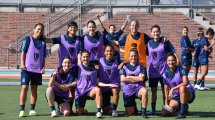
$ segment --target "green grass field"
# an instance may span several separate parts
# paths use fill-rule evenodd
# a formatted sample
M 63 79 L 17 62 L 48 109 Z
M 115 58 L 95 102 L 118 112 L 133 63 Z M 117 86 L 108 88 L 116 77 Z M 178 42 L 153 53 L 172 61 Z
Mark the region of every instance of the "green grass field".
M 38 112 L 39 116 L 19 118 L 18 116 L 19 112 L 19 100 L 20 86 L 0 86 L 1 96 L 0 101 L 1 105 L 0 114 L 0 120 L 15 120 L 19 119 L 32 120 L 42 120 L 53 119 L 53 118 L 50 117 L 50 110 L 48 105 L 44 96 L 46 86 L 40 86 L 38 90 L 38 100 L 36 108 L 37 113 Z M 215 118 L 215 88 L 211 88 L 211 90 L 209 91 L 197 91 L 195 101 L 189 106 L 190 116 L 187 116 L 188 119 L 211 119 L 211 120 Z M 63 117 L 63 116 L 55 118 L 54 119 L 60 119 L 64 120 L 69 119 L 88 120 L 92 120 L 96 119 L 95 116 L 96 109 L 95 106 L 95 101 L 88 101 L 86 107 L 87 108 L 89 112 L 89 116 L 77 116 Z M 144 119 L 140 116 L 131 116 L 129 117 L 125 115 L 123 104 L 122 96 L 121 94 L 118 107 L 118 111 L 120 114 L 120 116 L 116 118 L 111 118 L 113 117 L 105 115 L 103 118 L 108 120 L 113 119 L 118 120 L 122 120 L 126 119 L 135 120 Z M 173 119 L 176 117 L 163 117 L 159 116 L 159 111 L 161 108 L 161 92 L 159 89 L 158 93 L 158 97 L 157 108 L 158 111 L 156 116 L 149 116 L 150 118 L 148 119 Z M 28 98 L 25 110 L 27 114 L 29 110 L 29 98 Z M 138 108 L 140 108 L 140 102 L 137 98 Z M 149 103 L 148 105 L 148 111 L 150 107 Z M 149 98 L 151 94 L 149 92 Z M 72 109 L 75 110 L 75 108 Z

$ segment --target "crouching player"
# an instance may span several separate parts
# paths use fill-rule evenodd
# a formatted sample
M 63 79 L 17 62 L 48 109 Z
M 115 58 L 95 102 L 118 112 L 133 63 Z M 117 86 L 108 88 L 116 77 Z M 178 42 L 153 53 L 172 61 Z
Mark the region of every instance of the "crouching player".
M 101 58 L 100 61 L 100 68 L 99 75 L 100 81 L 99 79 L 99 84 L 98 84 L 101 89 L 103 98 L 102 107 L 103 113 L 109 113 L 110 109 L 110 96 L 113 96 L 112 100 L 113 102 L 111 108 L 113 118 L 114 117 L 118 116 L 117 111 L 116 111 L 118 103 L 119 97 L 119 83 L 120 83 L 119 79 L 118 64 L 117 59 L 114 59 L 114 50 L 113 46 L 109 45 L 108 44 L 105 48 L 105 53 L 104 51 L 105 57 Z
M 186 116 L 188 113 L 188 103 L 192 103 L 194 101 L 195 97 L 195 90 L 193 86 L 190 83 L 185 69 L 184 69 L 180 66 L 176 66 L 176 57 L 172 54 L 170 54 L 167 58 L 167 64 L 169 68 L 165 73 L 164 76 L 164 83 L 165 101 L 165 105 L 160 113 L 164 116 L 172 115 L 173 114 L 178 110 L 180 109 L 180 113 L 179 111 L 177 118 L 179 119 L 182 118 L 186 118 Z
M 145 68 L 139 64 L 138 63 L 138 53 L 136 49 L 131 49 L 129 52 L 129 59 L 130 63 L 127 64 L 123 66 L 123 67 L 120 71 L 120 79 L 122 83 L 123 81 L 123 92 L 124 106 L 128 115 L 132 115 L 134 113 L 135 99 L 136 98 L 140 98 L 142 106 L 142 116 L 145 118 L 147 118 L 146 110 L 147 106 L 147 90 L 145 87 L 145 81 L 147 76 L 147 72 Z
M 90 54 L 88 51 L 84 50 L 83 51 L 81 54 L 81 64 L 78 64 L 78 73 L 77 86 L 75 92 L 75 103 L 78 116 L 79 115 L 86 113 L 84 109 L 86 102 L 87 99 L 95 99 L 96 101 L 97 112 L 96 116 L 97 118 L 101 118 L 102 115 L 101 110 L 102 100 L 102 96 L 101 91 L 99 87 L 97 87 L 98 81 L 98 73 L 94 66 L 90 64 Z
M 75 68 L 71 68 L 71 61 L 69 57 L 65 57 L 62 62 L 62 66 L 57 68 L 52 74 L 52 76 L 49 81 L 47 90 L 46 91 L 46 97 L 48 101 L 48 103 L 51 109 L 51 117 L 56 117 L 57 115 L 54 104 L 55 100 L 56 101 L 60 109 L 60 112 L 65 116 L 71 115 L 70 114 L 71 110 L 69 102 L 69 88 L 74 89 L 74 88 L 76 85 L 77 84 L 75 80 L 76 70 Z

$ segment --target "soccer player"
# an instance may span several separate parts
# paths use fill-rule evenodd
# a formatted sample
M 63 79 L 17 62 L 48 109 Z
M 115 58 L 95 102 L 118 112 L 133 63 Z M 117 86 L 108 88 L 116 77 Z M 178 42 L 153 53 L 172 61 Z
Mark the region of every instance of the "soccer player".
M 177 110 L 178 109 L 180 108 L 180 112 L 178 114 L 177 118 L 186 118 L 186 116 L 188 113 L 188 103 L 192 103 L 194 101 L 195 97 L 195 90 L 188 80 L 188 75 L 185 69 L 180 66 L 176 66 L 176 59 L 175 55 L 171 54 L 167 57 L 166 61 L 168 66 L 168 70 L 165 71 L 164 79 L 164 83 L 165 101 L 165 106 L 164 106 L 162 111 L 161 112 L 162 115 L 167 116 L 174 114 Z
M 71 59 L 72 63 L 71 65 L 72 67 L 77 65 L 78 61 L 80 61 L 80 54 L 81 52 L 84 48 L 83 41 L 81 37 L 76 35 L 77 29 L 78 31 L 78 26 L 76 22 L 72 21 L 68 23 L 68 27 L 67 32 L 65 35 L 60 35 L 59 37 L 53 38 L 50 39 L 46 38 L 46 42 L 48 43 L 59 44 L 58 57 L 58 63 L 60 67 L 62 64 L 63 58 L 67 56 Z
M 98 65 L 99 63 L 99 59 L 104 56 L 104 46 L 108 44 L 109 44 L 107 40 L 105 38 L 103 34 L 102 34 L 98 31 L 96 31 L 96 25 L 94 21 L 90 20 L 89 22 L 88 20 L 87 27 L 87 31 L 88 31 L 86 35 L 84 35 L 84 49 L 86 49 L 90 54 L 90 61 L 95 64 Z
M 204 83 L 205 79 L 204 81 L 206 74 L 207 76 L 208 70 L 208 62 L 209 62 L 208 60 L 209 56 L 212 52 L 213 48 L 212 50 L 214 43 L 215 45 L 215 39 L 213 39 L 214 35 L 214 30 L 212 28 L 208 28 L 208 29 L 204 38 L 202 38 L 201 42 L 201 46 L 200 53 L 198 57 L 198 58 L 200 65 L 201 71 L 200 69 L 201 73 L 200 78 L 198 80 L 196 86 L 195 84 L 195 88 L 199 89 L 200 90 L 205 90 L 209 88 L 206 88 Z M 209 40 L 213 41 L 210 44 Z
M 129 23 L 130 19 L 130 16 L 127 16 L 127 18 L 125 22 L 123 24 L 119 31 L 116 32 L 116 26 L 113 24 L 109 25 L 109 32 L 107 31 L 100 19 L 100 17 L 98 14 L 97 17 L 104 31 L 103 32 L 104 35 L 107 41 L 108 40 L 110 44 L 111 42 L 112 47 L 113 45 L 116 50 L 114 52 L 114 56 L 118 61 L 118 63 L 122 62 L 120 60 L 120 56 L 119 51 L 121 51 L 121 48 L 120 50 L 118 41 L 120 37 L 123 33 L 123 31 L 128 23 Z
M 196 85 L 197 81 L 198 68 L 200 67 L 199 61 L 198 58 L 200 52 L 201 46 L 201 40 L 204 36 L 204 32 L 202 28 L 199 28 L 198 33 L 197 31 L 198 38 L 192 41 L 192 45 L 195 51 L 193 57 L 193 64 L 192 65 L 194 69 L 193 68 L 194 72 L 193 75 L 194 83 L 194 87 Z
M 151 101 L 151 109 L 150 114 L 153 115 L 154 115 L 156 111 L 156 107 L 157 93 L 158 82 L 160 82 L 163 94 L 163 103 L 164 101 L 163 82 L 163 78 L 162 76 L 167 68 L 166 61 L 168 54 L 173 53 L 177 56 L 177 60 L 179 63 L 179 59 L 176 53 L 175 53 L 176 51 L 170 41 L 163 42 L 161 35 L 161 30 L 159 26 L 157 25 L 155 25 L 151 27 L 151 34 L 152 38 L 148 43 L 148 69 L 149 83 L 149 87 L 151 87 L 151 94 L 152 92 Z
M 147 90 L 145 87 L 145 81 L 147 77 L 147 73 L 146 68 L 138 63 L 138 53 L 136 49 L 134 48 L 130 50 L 128 54 L 129 54 L 129 59 L 130 63 L 124 65 L 122 69 L 120 71 L 120 79 L 122 83 L 123 81 L 123 92 L 124 106 L 128 115 L 132 115 L 135 111 L 134 109 L 135 103 L 135 98 L 139 98 L 141 101 L 142 112 L 142 116 L 145 118 L 147 118 L 146 110 L 147 108 Z
M 73 68 L 71 68 L 71 61 L 69 57 L 65 57 L 62 62 L 62 66 L 58 67 L 52 74 L 52 75 L 48 84 L 48 87 L 46 91 L 46 97 L 48 101 L 48 103 L 51 109 L 51 117 L 56 117 L 57 115 L 54 104 L 55 100 L 56 101 L 60 109 L 60 112 L 65 116 L 69 116 L 72 108 L 70 108 L 69 99 L 69 91 L 72 87 L 74 90 L 77 84 L 76 79 L 75 81 L 76 70 L 73 66 Z
M 34 27 L 32 36 L 28 36 L 24 38 L 20 51 L 21 51 L 21 65 L 20 63 L 21 71 L 21 81 L 20 79 L 21 84 L 20 103 L 20 110 L 19 117 L 21 117 L 25 116 L 25 106 L 29 84 L 30 82 L 31 87 L 30 108 L 29 115 L 32 116 L 38 115 L 35 110 L 35 107 L 37 99 L 37 91 L 38 85 L 42 85 L 42 73 L 46 72 L 45 71 L 44 67 L 45 67 L 46 45 L 43 38 L 44 32 L 44 25 L 41 23 L 39 23 L 34 26 Z
M 189 31 L 187 26 L 183 26 L 182 31 L 182 37 L 180 41 L 182 50 L 181 59 L 181 63 L 183 67 L 187 72 L 188 74 L 190 70 L 191 69 L 192 61 L 192 53 L 194 50 L 192 47 L 191 42 L 189 38 L 188 33 Z
M 85 105 L 87 99 L 95 99 L 96 103 L 97 111 L 96 116 L 97 118 L 101 118 L 102 114 L 101 112 L 102 102 L 102 95 L 101 91 L 99 87 L 97 87 L 99 80 L 98 72 L 95 68 L 94 65 L 90 64 L 90 54 L 88 51 L 84 50 L 83 51 L 81 55 L 81 64 L 78 64 L 78 73 L 77 86 L 75 92 L 75 103 L 78 116 L 79 115 L 81 115 L 85 113 L 84 109 Z
M 147 63 L 146 58 L 146 46 L 149 40 L 150 40 L 150 36 L 148 36 L 148 35 L 144 33 L 138 32 L 139 27 L 139 23 L 138 20 L 134 19 L 132 21 L 131 19 L 130 26 L 130 33 L 126 35 L 118 41 L 120 46 L 125 46 L 125 49 L 124 60 L 129 60 L 129 55 L 127 54 L 130 50 L 132 48 L 136 48 L 139 54 L 138 59 L 139 57 L 139 64 L 145 67 L 147 67 L 146 64 Z
M 98 86 L 101 88 L 103 99 L 102 105 L 102 109 L 104 114 L 108 114 L 110 110 L 110 97 L 113 96 L 112 99 L 112 107 L 111 105 L 112 116 L 114 117 L 118 116 L 117 111 L 116 111 L 118 103 L 119 97 L 119 88 L 120 84 L 118 68 L 118 61 L 113 57 L 114 53 L 114 47 L 110 45 L 107 45 L 105 48 L 105 53 L 104 51 L 105 57 L 100 58 L 100 61 L 99 80 Z

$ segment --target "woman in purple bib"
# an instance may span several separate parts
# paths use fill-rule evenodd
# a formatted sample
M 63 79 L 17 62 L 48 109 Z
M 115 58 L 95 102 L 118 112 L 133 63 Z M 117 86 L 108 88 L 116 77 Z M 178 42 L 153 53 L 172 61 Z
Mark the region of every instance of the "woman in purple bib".
M 108 114 L 110 111 L 110 97 L 113 96 L 112 101 L 111 112 L 112 110 L 112 116 L 114 117 L 118 116 L 116 109 L 118 104 L 119 96 L 119 85 L 120 85 L 118 67 L 118 63 L 117 59 L 114 59 L 114 47 L 110 45 L 107 45 L 105 48 L 105 53 L 104 51 L 105 57 L 100 58 L 100 61 L 99 80 L 98 86 L 101 88 L 103 99 L 102 105 L 102 109 L 104 114 Z
M 21 84 L 20 103 L 20 110 L 19 117 L 21 117 L 25 116 L 25 114 L 24 110 L 27 97 L 27 95 L 29 84 L 30 82 L 31 88 L 31 92 L 30 103 L 31 105 L 29 113 L 30 116 L 34 116 L 37 115 L 36 110 L 35 112 L 35 107 L 37 99 L 37 91 L 38 85 L 42 85 L 42 73 L 44 73 L 45 59 L 46 53 L 45 55 L 46 49 L 46 45 L 43 38 L 44 30 L 44 25 L 41 23 L 37 23 L 39 24 L 36 24 L 33 30 L 33 34 L 32 36 L 28 36 L 24 38 L 20 51 L 21 51 L 21 65 L 20 63 L 21 71 Z
M 78 116 L 79 115 L 81 115 L 85 113 L 84 109 L 86 102 L 87 99 L 95 99 L 96 103 L 97 111 L 96 117 L 100 119 L 102 115 L 101 111 L 102 101 L 102 95 L 101 91 L 99 87 L 97 87 L 99 80 L 98 72 L 95 68 L 94 65 L 90 64 L 90 54 L 88 51 L 84 50 L 83 51 L 81 54 L 81 64 L 78 64 L 78 75 L 77 86 L 75 92 L 75 103 Z
M 90 61 L 96 64 L 99 64 L 99 59 L 104 56 L 104 45 L 107 45 L 108 43 L 103 34 L 102 34 L 98 31 L 96 31 L 96 25 L 94 21 L 90 20 L 89 22 L 88 20 L 87 26 L 87 30 L 88 30 L 86 35 L 84 35 L 84 49 L 86 49 L 90 54 Z
M 161 112 L 162 115 L 166 116 L 174 114 L 176 111 L 180 109 L 177 118 L 186 118 L 186 116 L 188 113 L 188 103 L 192 103 L 194 101 L 195 97 L 195 91 L 194 87 L 190 84 L 186 70 L 180 66 L 176 66 L 176 57 L 172 54 L 171 54 L 167 57 L 166 62 L 167 62 L 168 68 L 164 74 L 164 83 L 165 101 L 165 106 L 164 104 L 163 109 Z
M 134 111 L 135 102 L 135 98 L 139 98 L 141 101 L 142 112 L 142 116 L 145 118 L 147 118 L 146 110 L 147 106 L 147 99 L 148 95 L 147 94 L 147 90 L 145 87 L 145 81 L 147 77 L 146 67 L 145 69 L 145 67 L 138 64 L 138 53 L 136 49 L 134 48 L 135 49 L 131 49 L 129 53 L 129 59 L 130 63 L 127 64 L 123 66 L 123 67 L 120 71 L 120 79 L 122 83 L 123 81 L 123 92 L 124 106 L 128 115 L 130 115 L 134 114 L 135 110 Z
M 57 115 L 54 104 L 56 101 L 60 109 L 60 112 L 65 116 L 69 116 L 71 112 L 72 106 L 70 106 L 69 101 L 69 90 L 74 88 L 77 84 L 76 79 L 75 81 L 76 70 L 75 68 L 71 68 L 71 61 L 69 57 L 65 57 L 62 62 L 62 66 L 58 67 L 52 74 L 52 76 L 49 81 L 47 90 L 46 91 L 46 97 L 51 110 L 51 117 L 56 117 Z

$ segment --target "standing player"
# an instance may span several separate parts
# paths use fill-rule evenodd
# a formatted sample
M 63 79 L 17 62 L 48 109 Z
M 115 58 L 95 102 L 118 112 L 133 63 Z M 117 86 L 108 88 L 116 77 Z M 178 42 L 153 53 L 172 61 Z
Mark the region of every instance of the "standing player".
M 134 20 L 131 20 L 130 26 L 130 30 L 131 30 L 129 34 L 124 36 L 123 38 L 118 41 L 120 46 L 125 46 L 125 49 L 124 60 L 129 60 L 129 55 L 127 54 L 130 50 L 132 48 L 136 48 L 139 54 L 138 59 L 139 57 L 139 64 L 145 67 L 146 67 L 146 62 L 147 64 L 146 57 L 146 46 L 148 42 L 150 39 L 150 38 L 147 34 L 138 32 L 139 27 L 139 23 L 136 19 L 132 19 Z
M 76 66 L 78 62 L 78 59 L 80 62 L 80 54 L 84 47 L 83 45 L 83 41 L 81 37 L 76 35 L 77 29 L 78 31 L 78 26 L 76 22 L 72 21 L 68 23 L 68 27 L 67 32 L 65 35 L 61 35 L 58 37 L 50 39 L 46 39 L 47 44 L 48 43 L 59 44 L 58 57 L 58 63 L 60 67 L 62 65 L 63 57 L 69 56 L 69 57 L 72 61 L 71 67 L 72 66 Z
M 130 63 L 127 64 L 123 66 L 123 67 L 120 71 L 120 79 L 122 83 L 123 81 L 123 94 L 124 104 L 127 114 L 130 115 L 134 114 L 135 110 L 134 111 L 135 102 L 135 98 L 140 98 L 142 107 L 142 116 L 145 118 L 147 118 L 146 110 L 147 108 L 147 90 L 145 87 L 145 81 L 147 77 L 147 72 L 144 66 L 138 64 L 138 53 L 136 49 L 131 49 L 128 54 L 129 54 L 129 59 Z
M 100 19 L 99 14 L 97 17 L 104 31 L 103 33 L 105 37 L 109 42 L 109 44 L 110 42 L 112 46 L 115 46 L 113 47 L 119 49 L 114 51 L 114 56 L 118 61 L 118 63 L 122 62 L 120 60 L 120 55 L 118 51 L 120 51 L 119 45 L 118 41 L 120 37 L 123 33 L 123 31 L 128 23 L 129 23 L 130 19 L 130 16 L 127 16 L 127 18 L 125 22 L 123 24 L 119 31 L 116 32 L 116 26 L 113 24 L 109 25 L 109 32 L 107 32 L 107 31 Z
M 200 66 L 198 58 L 200 52 L 201 46 L 201 40 L 204 36 L 204 32 L 202 28 L 199 28 L 198 33 L 197 31 L 198 38 L 192 41 L 192 45 L 195 51 L 193 57 L 193 62 L 192 66 L 194 67 L 193 80 L 194 78 L 194 86 L 195 86 L 197 82 L 197 78 L 198 70 L 199 66 Z
M 163 82 L 163 77 L 162 77 L 164 73 L 167 68 L 166 61 L 166 59 L 169 53 L 174 53 L 174 54 L 177 58 L 177 61 L 179 61 L 179 59 L 176 53 L 175 54 L 176 51 L 172 44 L 168 41 L 164 43 L 161 36 L 161 31 L 159 26 L 157 25 L 155 25 L 151 27 L 151 36 L 153 37 L 148 43 L 148 66 L 149 72 L 148 70 L 149 76 L 149 87 L 151 87 L 151 94 L 152 92 L 151 101 L 151 109 L 150 114 L 153 115 L 154 115 L 156 111 L 156 107 L 157 93 L 158 82 L 160 82 L 163 94 L 163 103 L 164 101 Z
M 192 103 L 194 101 L 195 97 L 195 90 L 188 80 L 188 75 L 185 69 L 184 69 L 180 66 L 176 66 L 176 59 L 175 55 L 171 54 L 167 57 L 167 61 L 168 69 L 164 74 L 164 83 L 165 101 L 165 106 L 164 106 L 162 111 L 161 112 L 162 115 L 166 116 L 174 114 L 177 110 L 178 109 L 180 108 L 180 112 L 178 114 L 177 118 L 186 118 L 186 116 L 188 113 L 188 103 Z
M 75 80 L 76 70 L 75 68 L 71 68 L 71 61 L 69 57 L 66 57 L 63 59 L 62 66 L 58 67 L 52 74 L 52 75 L 48 84 L 48 87 L 46 91 L 46 97 L 48 101 L 48 103 L 51 109 L 51 117 L 56 117 L 57 115 L 54 104 L 55 100 L 56 101 L 60 109 L 60 112 L 65 116 L 69 116 L 72 108 L 70 108 L 69 99 L 69 89 L 74 89 L 77 83 Z
M 84 34 L 84 49 L 86 49 L 90 54 L 90 61 L 93 63 L 98 65 L 99 63 L 99 59 L 104 56 L 104 45 L 105 45 L 109 44 L 107 40 L 105 38 L 103 34 L 102 34 L 98 31 L 96 31 L 96 25 L 94 21 L 90 20 L 89 22 L 88 20 L 87 27 L 88 32 L 85 36 Z
M 32 36 L 28 36 L 24 38 L 21 48 L 21 84 L 20 103 L 20 110 L 19 117 L 21 117 L 25 116 L 24 112 L 27 95 L 29 84 L 29 82 L 31 86 L 31 90 L 30 105 L 31 103 L 29 115 L 32 116 L 38 115 L 37 114 L 35 110 L 35 107 L 37 99 L 37 91 L 38 85 L 42 85 L 42 73 L 44 73 L 45 62 L 45 58 L 46 54 L 45 55 L 46 49 L 46 45 L 43 38 L 44 30 L 44 25 L 41 23 L 37 23 L 39 24 L 36 24 L 33 30 L 33 34 Z
M 100 66 L 99 77 L 100 79 L 98 85 L 101 89 L 103 98 L 102 107 L 103 113 L 109 113 L 110 109 L 110 98 L 111 94 L 113 96 L 112 101 L 111 112 L 112 110 L 112 116 L 114 117 L 118 116 L 117 111 L 116 111 L 118 103 L 119 97 L 119 87 L 120 85 L 118 67 L 118 63 L 116 59 L 115 60 L 113 56 L 114 54 L 114 50 L 113 46 L 109 45 L 108 44 L 105 48 L 105 53 L 104 51 L 105 57 L 100 58 Z
M 181 57 L 181 62 L 183 67 L 187 72 L 188 74 L 191 68 L 192 62 L 192 52 L 194 51 L 192 47 L 191 42 L 189 38 L 188 33 L 189 31 L 187 26 L 183 26 L 182 31 L 182 35 L 183 35 L 180 41 L 181 43 L 182 52 Z
M 198 58 L 201 68 L 201 74 L 199 80 L 198 79 L 196 86 L 195 84 L 195 88 L 200 89 L 198 90 L 203 90 L 208 89 L 205 86 L 204 82 L 205 80 L 204 81 L 206 74 L 207 76 L 208 70 L 208 58 L 211 53 L 213 49 L 212 48 L 215 43 L 215 40 L 213 39 L 214 35 L 214 30 L 212 28 L 208 28 L 207 33 L 206 31 L 206 35 L 201 41 L 201 46 L 200 53 Z M 209 40 L 212 40 L 211 45 L 209 41 Z
M 90 54 L 88 51 L 84 50 L 81 55 L 81 64 L 78 64 L 78 75 L 77 86 L 75 92 L 75 103 L 77 111 L 77 114 L 80 115 L 84 114 L 84 109 L 86 102 L 87 99 L 95 99 L 96 103 L 97 111 L 96 117 L 100 119 L 102 115 L 101 111 L 102 99 L 102 95 L 101 91 L 99 87 L 97 87 L 99 81 L 98 74 L 98 73 L 94 66 L 90 64 Z

